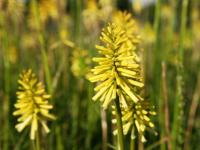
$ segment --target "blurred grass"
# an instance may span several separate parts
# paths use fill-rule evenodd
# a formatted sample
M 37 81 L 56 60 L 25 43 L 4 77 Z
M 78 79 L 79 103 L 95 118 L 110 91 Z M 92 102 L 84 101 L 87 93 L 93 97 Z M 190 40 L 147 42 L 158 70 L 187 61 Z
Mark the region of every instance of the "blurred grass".
M 119 10 L 126 10 L 132 13 L 134 17 L 138 22 L 139 30 L 142 39 L 141 46 L 144 50 L 141 56 L 144 67 L 144 71 L 146 86 L 146 96 L 156 107 L 158 114 L 154 119 L 158 136 L 146 132 L 148 141 L 144 145 L 144 149 L 171 149 L 168 143 L 172 143 L 172 150 L 182 149 L 186 143 L 185 150 L 190 149 L 195 150 L 199 150 L 198 141 L 200 137 L 199 102 L 199 94 L 200 90 L 198 84 L 200 65 L 200 32 L 199 28 L 200 22 L 200 2 L 197 0 L 179 0 L 175 1 L 171 0 L 158 0 L 154 3 L 145 6 L 138 0 L 140 5 L 134 1 L 110 0 L 90 0 L 86 1 L 82 0 L 56 0 L 49 0 L 47 4 L 44 0 L 28 0 L 24 1 L 6 0 L 0 1 L 0 130 L 0 149 L 5 150 L 15 149 L 16 150 L 23 150 L 31 149 L 31 143 L 28 138 L 28 131 L 26 130 L 22 133 L 17 133 L 14 127 L 17 120 L 12 115 L 14 108 L 13 106 L 16 101 L 16 94 L 18 74 L 24 69 L 32 68 L 37 75 L 45 82 L 48 92 L 53 94 L 51 102 L 55 105 L 54 112 L 58 119 L 54 122 L 50 123 L 51 131 L 47 136 L 43 135 L 41 142 L 43 149 L 50 149 L 54 150 L 71 149 L 77 150 L 82 149 L 90 150 L 101 149 L 103 145 L 101 121 L 101 109 L 99 105 L 91 100 L 93 93 L 93 86 L 87 80 L 87 75 L 80 72 L 85 72 L 93 65 L 89 59 L 97 53 L 93 45 L 98 44 L 101 28 L 111 21 L 113 13 Z M 112 136 L 111 114 L 110 110 L 106 112 L 107 130 L 107 150 L 114 145 L 115 137 Z M 89 54 L 83 56 L 80 52 L 78 56 L 73 57 L 73 53 L 77 48 Z M 169 131 L 166 130 L 166 115 L 170 117 L 169 124 Z M 165 78 L 162 78 L 162 61 L 165 65 Z M 135 142 L 136 149 L 142 149 L 143 145 Z M 77 66 L 75 74 L 71 68 L 72 65 Z M 169 111 L 169 115 L 165 110 L 168 105 Z M 71 42 L 75 44 L 68 44 Z

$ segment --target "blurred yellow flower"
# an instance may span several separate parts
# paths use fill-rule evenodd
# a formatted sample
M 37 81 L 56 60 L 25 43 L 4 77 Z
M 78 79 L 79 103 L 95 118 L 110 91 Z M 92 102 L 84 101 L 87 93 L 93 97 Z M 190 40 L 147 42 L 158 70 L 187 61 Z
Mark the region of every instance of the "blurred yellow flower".
M 95 30 L 97 27 L 98 29 L 100 18 L 99 14 L 100 14 L 96 0 L 88 0 L 86 4 L 86 9 L 83 10 L 83 21 L 85 25 L 85 27 L 88 31 Z
M 111 16 L 114 9 L 113 3 L 115 3 L 115 0 L 99 0 L 98 4 L 99 4 L 100 9 L 99 16 L 100 14 L 100 19 L 105 22 L 106 22 L 111 19 Z
M 144 45 L 149 45 L 153 44 L 154 41 L 155 43 L 155 37 L 156 39 L 155 32 L 152 25 L 149 23 L 145 23 L 145 25 L 141 27 L 140 31 L 141 29 L 141 38 L 143 42 Z
M 34 32 L 30 32 L 32 33 L 25 33 L 21 35 L 20 46 L 24 49 L 29 49 L 29 50 L 37 47 L 38 42 L 37 38 L 37 34 Z
M 89 0 L 87 1 L 86 2 L 86 8 L 83 12 L 83 19 L 85 26 L 85 28 L 89 31 L 93 31 L 91 32 L 98 31 L 100 30 L 98 30 L 101 23 L 102 22 L 106 22 L 111 18 L 113 10 L 113 0 L 98 0 L 100 1 L 94 0 Z
M 37 1 L 35 0 L 31 0 L 29 8 L 28 20 L 28 24 L 31 29 L 34 29 L 39 30 L 40 26 L 44 26 L 47 21 L 51 18 L 52 19 L 56 19 L 58 18 L 58 14 L 57 1 L 55 0 L 41 0 Z
M 30 69 L 20 74 L 20 78 L 18 81 L 19 85 L 19 89 L 17 93 L 17 102 L 14 106 L 18 109 L 12 114 L 15 116 L 20 116 L 18 119 L 18 124 L 15 126 L 19 133 L 20 132 L 26 127 L 31 125 L 30 137 L 31 141 L 35 139 L 36 133 L 39 129 L 40 128 L 39 124 L 43 127 L 45 132 L 47 133 L 50 131 L 47 125 L 46 121 L 49 119 L 55 120 L 55 116 L 50 114 L 48 111 L 54 107 L 48 103 L 48 100 L 51 96 L 45 93 L 45 90 L 43 84 L 37 80 L 37 79 Z
M 78 48 L 75 48 L 72 53 L 72 57 L 71 61 L 72 61 L 71 69 L 74 76 L 79 77 L 86 77 L 87 79 L 87 74 L 89 70 L 89 67 L 88 67 L 90 63 L 89 55 L 88 54 L 87 50 L 83 50 Z
M 68 30 L 69 25 L 72 20 L 70 20 L 70 17 L 66 15 L 63 15 L 62 17 L 62 21 L 60 22 L 59 31 L 59 35 L 61 40 L 63 41 L 67 39 L 69 39 L 69 28 Z
M 113 18 L 113 22 L 117 25 L 121 27 L 125 32 L 125 33 L 128 38 L 126 41 L 128 45 L 129 45 L 133 47 L 137 46 L 138 42 L 139 44 L 140 38 L 137 32 L 138 32 L 138 27 L 136 21 L 133 19 L 131 14 L 125 11 L 125 12 L 118 11 L 114 13 Z
M 16 20 L 22 19 L 23 15 L 24 15 L 25 3 L 23 1 L 11 0 L 7 0 L 7 12 L 9 16 L 13 17 L 13 19 L 18 19 Z
M 39 3 L 39 8 L 40 18 L 42 22 L 46 22 L 47 20 L 47 19 L 51 18 L 53 19 L 57 19 L 58 15 L 57 2 L 56 0 L 40 0 Z
M 142 7 L 141 0 L 134 0 L 134 4 L 132 1 L 132 7 L 135 13 L 136 12 L 138 14 L 140 14 L 142 10 Z
M 161 18 L 162 16 L 162 18 L 167 20 L 169 22 L 171 20 L 173 20 L 173 14 L 174 16 L 173 11 L 173 7 L 168 4 L 162 5 L 162 9 L 161 7 L 162 11 Z
M 18 55 L 17 50 L 15 46 L 10 46 L 8 50 L 9 59 L 12 64 L 15 64 L 16 63 L 18 59 Z

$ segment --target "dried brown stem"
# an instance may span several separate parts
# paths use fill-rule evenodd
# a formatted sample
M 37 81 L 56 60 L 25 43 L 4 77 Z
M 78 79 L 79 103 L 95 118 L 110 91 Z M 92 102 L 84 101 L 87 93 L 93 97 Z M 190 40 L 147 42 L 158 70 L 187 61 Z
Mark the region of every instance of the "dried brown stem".
M 168 102 L 169 104 L 168 99 L 168 95 L 166 77 L 166 66 L 165 62 L 162 62 L 162 83 L 163 81 L 162 87 L 164 98 L 164 104 L 165 120 L 165 131 L 168 138 L 167 144 L 168 148 L 168 150 L 171 150 L 172 149 L 171 142 L 170 127 L 170 122 L 169 124 L 170 120 L 169 111 Z
M 138 150 L 144 150 L 144 145 L 142 141 L 141 142 L 141 138 L 139 134 L 138 143 Z
M 105 110 L 101 109 L 101 116 L 102 120 L 101 120 L 102 134 L 102 142 L 103 140 L 102 145 L 102 150 L 106 150 L 107 148 L 107 127 L 106 114 Z

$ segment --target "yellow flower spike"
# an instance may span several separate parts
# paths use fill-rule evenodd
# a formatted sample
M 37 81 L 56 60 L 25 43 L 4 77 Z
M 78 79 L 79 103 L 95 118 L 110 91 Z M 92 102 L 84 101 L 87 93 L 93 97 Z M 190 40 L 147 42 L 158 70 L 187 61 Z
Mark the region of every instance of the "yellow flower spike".
M 93 58 L 94 63 L 95 62 L 99 64 L 92 69 L 91 70 L 93 74 L 88 78 L 92 82 L 99 82 L 95 89 L 96 93 L 92 100 L 96 100 L 95 101 L 99 99 L 102 103 L 105 110 L 113 100 L 118 96 L 121 104 L 125 107 L 129 106 L 126 102 L 126 95 L 128 95 L 133 101 L 135 104 L 139 99 L 133 90 L 136 86 L 137 88 L 143 87 L 143 83 L 141 81 L 141 75 L 138 63 L 135 59 L 137 55 L 134 53 L 135 46 L 127 46 L 126 42 L 128 39 L 126 32 L 119 26 L 115 24 L 108 24 L 108 26 L 102 30 L 101 36 L 100 38 L 104 45 L 96 45 L 96 47 L 100 56 Z M 127 51 L 131 51 L 131 53 L 127 53 Z
M 116 98 L 119 99 L 119 106 L 121 110 L 122 118 L 122 124 L 123 132 L 126 136 L 130 130 L 131 132 L 131 139 L 135 138 L 135 131 L 137 131 L 142 142 L 145 142 L 144 132 L 148 129 L 154 127 L 154 125 L 151 121 L 150 116 L 156 114 L 152 109 L 154 108 L 146 101 L 144 99 L 140 94 L 144 87 L 143 78 L 141 74 L 141 70 L 138 57 L 136 53 L 137 46 L 139 39 L 135 31 L 134 26 L 129 32 L 129 29 L 123 27 L 117 23 L 112 23 L 102 30 L 100 39 L 104 45 L 96 45 L 97 51 L 98 49 L 99 56 L 91 59 L 98 64 L 91 70 L 92 74 L 89 79 L 92 82 L 97 82 L 98 84 L 94 89 L 96 93 L 92 98 L 94 101 L 98 100 L 102 103 L 102 107 L 106 110 L 110 104 L 114 111 L 111 113 L 115 116 L 117 116 L 116 106 L 111 105 Z M 130 14 L 124 14 L 125 21 L 130 21 L 127 26 L 134 23 Z M 112 123 L 116 124 L 118 118 L 112 119 Z M 118 130 L 114 130 L 113 133 L 114 135 L 118 134 Z M 122 135 L 121 131 L 118 135 Z
M 128 134 L 128 130 L 129 131 L 133 132 L 134 129 L 136 129 L 142 142 L 145 142 L 146 140 L 143 134 L 144 134 L 145 131 L 147 127 L 150 128 L 154 128 L 154 124 L 151 122 L 150 117 L 151 116 L 156 114 L 154 113 L 152 113 L 154 108 L 154 107 L 149 104 L 148 101 L 138 101 L 136 104 L 132 103 L 129 99 L 129 104 L 128 108 L 122 108 L 122 116 L 123 130 L 125 135 Z M 113 111 L 115 111 L 115 108 L 113 108 Z M 117 132 L 116 130 L 115 132 Z
M 48 100 L 51 96 L 45 93 L 45 90 L 43 84 L 37 80 L 37 79 L 30 69 L 26 71 L 23 71 L 22 75 L 21 73 L 20 75 L 20 79 L 18 80 L 19 86 L 19 90 L 17 93 L 17 101 L 15 105 L 14 106 L 17 110 L 16 109 L 13 113 L 14 116 L 20 116 L 17 121 L 19 123 L 15 126 L 18 131 L 19 132 L 20 132 L 25 128 L 29 126 L 30 126 L 31 130 L 30 131 L 30 139 L 34 141 L 36 134 L 37 133 L 40 127 L 40 124 L 48 134 L 49 130 L 46 124 L 46 121 L 50 119 L 55 121 L 55 116 L 50 114 L 49 112 L 53 107 L 52 105 L 48 104 Z

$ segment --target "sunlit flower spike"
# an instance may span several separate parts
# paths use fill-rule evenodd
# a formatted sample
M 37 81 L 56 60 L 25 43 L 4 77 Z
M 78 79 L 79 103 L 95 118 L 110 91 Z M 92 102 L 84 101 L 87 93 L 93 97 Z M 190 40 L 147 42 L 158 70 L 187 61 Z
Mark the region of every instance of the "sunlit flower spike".
M 95 87 L 96 94 L 93 98 L 93 100 L 99 99 L 103 104 L 103 108 L 107 108 L 110 103 L 115 99 L 117 94 L 120 101 L 126 108 L 127 104 L 125 97 L 127 94 L 131 98 L 134 103 L 138 102 L 139 98 L 134 92 L 136 87 L 140 88 L 144 86 L 143 85 L 141 78 L 139 65 L 137 61 L 137 54 L 133 53 L 134 49 L 131 45 L 125 44 L 128 38 L 123 29 L 119 26 L 115 24 L 110 24 L 102 31 L 100 39 L 104 44 L 104 46 L 95 45 L 98 50 L 98 53 L 102 56 L 98 57 L 94 57 L 93 60 L 99 64 L 92 69 L 93 74 L 90 78 L 90 82 L 96 82 L 100 83 Z M 126 53 L 130 51 L 132 53 Z
M 15 126 L 18 131 L 19 132 L 20 132 L 26 127 L 30 126 L 31 128 L 30 135 L 30 139 L 33 140 L 35 139 L 36 133 L 39 129 L 41 125 L 46 133 L 50 131 L 47 125 L 47 120 L 54 120 L 55 118 L 56 117 L 48 112 L 54 107 L 52 105 L 48 104 L 48 100 L 51 96 L 47 94 L 46 93 L 43 84 L 37 80 L 36 76 L 32 72 L 31 70 L 26 70 L 28 71 L 23 71 L 20 75 L 20 79 L 18 80 L 19 86 L 19 88 L 17 94 L 17 103 L 14 105 L 17 110 L 12 114 L 15 116 L 20 116 L 17 121 L 19 123 Z

